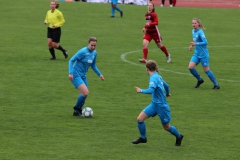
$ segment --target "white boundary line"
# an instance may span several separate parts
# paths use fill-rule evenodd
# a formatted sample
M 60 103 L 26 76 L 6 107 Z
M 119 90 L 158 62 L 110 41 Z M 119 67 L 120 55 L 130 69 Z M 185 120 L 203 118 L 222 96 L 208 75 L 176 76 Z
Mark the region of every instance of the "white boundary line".
M 121 56 L 120 56 L 123 61 L 129 63 L 133 65 L 144 67 L 146 66 L 139 64 L 141 63 L 137 63 L 126 60 L 126 56 L 129 54 L 132 54 L 138 52 L 142 52 L 142 50 L 134 50 L 136 51 L 132 51 L 121 54 Z M 162 68 L 158 68 L 158 69 L 163 71 L 170 72 L 177 74 L 185 75 L 189 76 L 193 76 L 191 74 L 187 74 L 187 73 L 180 72 L 169 70 L 164 69 Z M 239 83 L 240 81 L 235 80 L 223 79 L 217 78 L 217 80 L 232 82 Z M 211 46 L 207 48 L 211 48 L 220 47 L 222 48 L 227 47 L 225 48 L 230 47 L 240 47 L 240 45 L 235 45 L 237 46 Z M 171 50 L 180 49 L 189 48 L 187 47 L 178 47 L 174 48 L 168 48 Z

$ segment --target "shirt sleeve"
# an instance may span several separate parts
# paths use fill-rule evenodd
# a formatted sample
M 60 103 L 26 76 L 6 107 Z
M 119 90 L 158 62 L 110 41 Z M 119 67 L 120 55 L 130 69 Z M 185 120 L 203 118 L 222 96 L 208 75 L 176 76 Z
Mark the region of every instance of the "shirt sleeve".
M 79 50 L 69 61 L 69 74 L 73 74 L 73 64 L 78 60 L 76 59 L 81 59 L 84 55 L 84 54 L 83 50 Z
M 44 21 L 47 22 L 48 22 L 48 11 L 47 13 Z
M 58 18 L 59 19 L 58 23 L 55 24 L 56 27 L 61 27 L 65 22 L 65 20 L 62 13 L 60 12 L 59 11 Z
M 201 42 L 197 42 L 196 45 L 207 45 L 208 44 L 207 40 L 203 31 L 199 33 L 199 37 L 200 37 L 202 41 Z
M 154 88 L 152 87 L 147 88 L 149 89 L 141 89 L 140 92 L 146 94 L 152 94 L 154 92 Z
M 97 53 L 96 55 L 91 66 L 91 67 L 95 73 L 99 76 L 102 75 L 97 66 L 96 63 Z
M 162 79 L 164 90 L 165 88 L 166 95 L 169 95 L 170 91 L 169 90 L 169 85 L 163 80 Z

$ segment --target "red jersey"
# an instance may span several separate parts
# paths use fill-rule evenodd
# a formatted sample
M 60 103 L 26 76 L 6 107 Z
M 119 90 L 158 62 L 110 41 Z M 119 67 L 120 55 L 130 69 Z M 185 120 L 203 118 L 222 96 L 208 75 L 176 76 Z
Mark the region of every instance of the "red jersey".
M 156 13 L 154 12 L 148 13 L 148 12 L 145 14 L 146 22 L 147 23 L 150 25 L 145 25 L 144 28 L 146 28 L 146 32 L 149 34 L 157 34 L 158 32 L 158 27 L 157 29 L 158 21 L 158 17 Z

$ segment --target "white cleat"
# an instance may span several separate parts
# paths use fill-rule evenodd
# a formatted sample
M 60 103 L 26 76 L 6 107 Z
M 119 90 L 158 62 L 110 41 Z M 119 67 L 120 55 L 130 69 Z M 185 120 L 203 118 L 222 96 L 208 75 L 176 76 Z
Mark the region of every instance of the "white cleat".
M 167 63 L 170 63 L 171 62 L 171 58 L 170 53 L 167 57 Z
M 165 5 L 161 4 L 161 8 L 162 7 Z

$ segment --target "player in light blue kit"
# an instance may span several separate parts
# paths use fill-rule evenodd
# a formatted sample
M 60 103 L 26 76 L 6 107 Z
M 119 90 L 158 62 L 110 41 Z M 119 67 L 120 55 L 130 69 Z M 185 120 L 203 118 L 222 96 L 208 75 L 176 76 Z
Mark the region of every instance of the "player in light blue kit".
M 216 80 L 216 79 L 209 67 L 209 53 L 207 47 L 208 42 L 203 31 L 203 29 L 205 29 L 200 20 L 201 19 L 195 18 L 193 18 L 192 21 L 192 28 L 193 26 L 192 34 L 193 42 L 190 42 L 189 50 L 191 51 L 193 47 L 194 46 L 195 46 L 195 50 L 193 55 L 189 63 L 189 69 L 191 73 L 198 81 L 195 87 L 196 88 L 198 88 L 204 81 L 200 76 L 195 68 L 197 64 L 201 62 L 201 64 L 205 73 L 208 75 L 209 79 L 213 82 L 214 86 L 213 89 L 215 90 L 220 89 L 220 87 Z
M 140 138 L 134 141 L 131 142 L 134 144 L 145 143 L 147 142 L 146 131 L 146 126 L 144 122 L 147 118 L 152 117 L 158 115 L 161 121 L 162 125 L 165 130 L 169 132 L 176 137 L 176 141 L 175 146 L 180 146 L 183 138 L 183 135 L 179 133 L 177 129 L 173 126 L 170 125 L 170 121 L 171 117 L 170 110 L 169 106 L 166 100 L 166 97 L 170 97 L 169 88 L 169 86 L 162 78 L 158 73 L 158 69 L 156 61 L 150 60 L 146 62 L 146 71 L 150 77 L 149 84 L 149 88 L 145 90 L 138 87 L 135 87 L 137 93 L 150 94 L 152 94 L 152 100 L 150 104 L 144 109 L 142 111 L 138 116 L 137 119 L 138 128 L 140 133 Z
M 74 86 L 78 90 L 80 94 L 78 97 L 76 104 L 73 108 L 74 109 L 73 116 L 79 116 L 82 112 L 82 108 L 89 93 L 88 87 L 88 83 L 86 74 L 88 70 L 89 67 L 91 67 L 95 73 L 99 76 L 101 80 L 104 80 L 104 77 L 99 70 L 96 65 L 96 61 L 97 53 L 95 49 L 97 44 L 97 40 L 95 37 L 91 37 L 88 42 L 88 46 L 81 49 L 69 60 L 69 78 Z
M 111 0 L 111 15 L 112 13 L 111 17 L 114 18 L 115 16 L 115 10 L 119 11 L 120 13 L 121 18 L 123 15 L 123 11 L 117 6 L 118 2 L 118 0 Z

